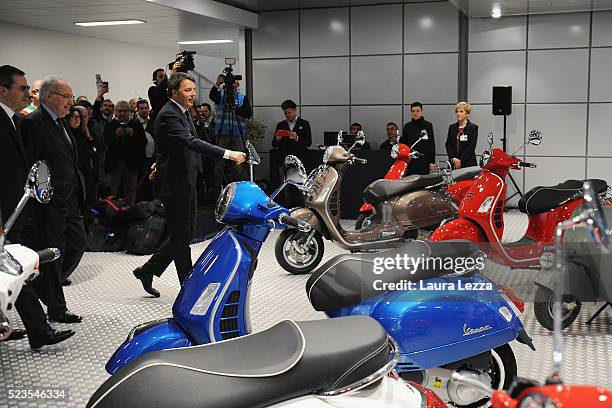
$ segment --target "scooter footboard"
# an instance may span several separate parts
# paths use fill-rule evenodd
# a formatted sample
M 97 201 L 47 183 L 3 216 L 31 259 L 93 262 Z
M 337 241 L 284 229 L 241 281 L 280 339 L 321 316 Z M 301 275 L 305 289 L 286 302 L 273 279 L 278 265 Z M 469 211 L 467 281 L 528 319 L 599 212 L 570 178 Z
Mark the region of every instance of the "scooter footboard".
M 188 347 L 192 345 L 192 341 L 178 324 L 172 319 L 164 319 L 145 323 L 135 327 L 130 333 L 125 341 L 115 352 L 106 364 L 105 368 L 108 373 L 112 375 L 135 358 L 149 352 L 175 348 Z

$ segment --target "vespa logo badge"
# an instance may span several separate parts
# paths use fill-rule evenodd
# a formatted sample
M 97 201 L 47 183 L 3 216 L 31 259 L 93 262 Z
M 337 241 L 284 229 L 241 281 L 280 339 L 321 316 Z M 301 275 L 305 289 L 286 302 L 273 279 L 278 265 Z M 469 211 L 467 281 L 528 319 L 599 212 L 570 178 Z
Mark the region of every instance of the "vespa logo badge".
M 467 323 L 465 323 L 463 327 L 464 332 L 463 336 L 467 336 L 476 334 L 484 332 L 492 329 L 493 328 L 489 325 L 482 326 L 478 328 L 473 329 L 469 327 Z

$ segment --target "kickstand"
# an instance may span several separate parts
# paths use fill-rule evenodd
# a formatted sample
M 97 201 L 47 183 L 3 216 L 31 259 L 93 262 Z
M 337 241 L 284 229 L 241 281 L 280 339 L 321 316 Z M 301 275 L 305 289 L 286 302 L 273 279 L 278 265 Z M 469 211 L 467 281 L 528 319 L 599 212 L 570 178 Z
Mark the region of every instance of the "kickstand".
M 590 325 L 606 308 L 606 307 L 610 306 L 612 309 L 612 303 L 610 302 L 606 302 L 601 308 L 597 310 L 597 312 L 585 323 L 588 325 Z

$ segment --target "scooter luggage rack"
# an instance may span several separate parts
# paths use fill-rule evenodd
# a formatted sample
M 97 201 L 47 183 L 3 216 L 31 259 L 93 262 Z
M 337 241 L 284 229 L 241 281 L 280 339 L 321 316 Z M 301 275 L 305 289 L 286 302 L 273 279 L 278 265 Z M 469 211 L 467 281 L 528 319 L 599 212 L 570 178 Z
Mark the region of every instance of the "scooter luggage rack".
M 334 397 L 345 394 L 355 392 L 368 386 L 378 381 L 391 372 L 399 362 L 400 358 L 399 346 L 392 337 L 388 336 L 389 345 L 391 349 L 390 358 L 387 364 L 372 374 L 360 380 L 346 386 L 336 389 L 328 391 L 323 391 L 313 394 L 319 397 Z

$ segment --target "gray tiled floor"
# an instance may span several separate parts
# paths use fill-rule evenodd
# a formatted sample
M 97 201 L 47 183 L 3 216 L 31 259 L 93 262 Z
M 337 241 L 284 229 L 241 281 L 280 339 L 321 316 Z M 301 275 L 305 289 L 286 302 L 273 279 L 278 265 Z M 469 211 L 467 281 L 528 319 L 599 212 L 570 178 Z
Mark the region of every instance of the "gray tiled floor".
M 73 277 L 73 285 L 66 289 L 68 304 L 73 311 L 84 316 L 83 323 L 72 326 L 79 332 L 71 339 L 58 345 L 44 348 L 39 352 L 31 352 L 26 340 L 0 344 L 0 407 L 54 407 L 82 407 L 94 391 L 107 377 L 104 367 L 106 361 L 135 324 L 171 315 L 172 303 L 178 291 L 178 283 L 173 265 L 161 278 L 155 280 L 155 285 L 162 293 L 161 299 L 146 298 L 138 281 L 133 278 L 131 271 L 148 258 L 114 253 L 87 253 Z M 255 330 L 260 330 L 286 318 L 299 320 L 324 318 L 323 314 L 315 312 L 307 301 L 304 286 L 307 276 L 293 276 L 284 272 L 275 261 L 273 248 L 277 232 L 265 244 L 261 253 L 253 284 L 252 319 Z M 582 312 L 578 321 L 565 334 L 566 363 L 563 378 L 568 382 L 599 384 L 612 388 L 612 313 L 606 312 L 590 328 L 583 324 L 595 307 L 591 305 Z M 523 320 L 529 334 L 533 337 L 537 352 L 533 352 L 525 346 L 513 343 L 520 375 L 542 381 L 551 367 L 551 335 L 534 320 L 532 305 L 527 304 Z M 7 400 L 5 389 L 10 388 L 35 388 L 66 388 L 69 392 L 69 400 L 57 403 Z M 512 271 L 488 263 L 486 272 L 503 283 L 507 283 L 523 296 L 527 296 L 534 290 L 530 282 L 533 271 Z M 521 228 L 521 223 L 515 213 L 511 215 L 508 225 L 515 236 Z M 325 259 L 344 252 L 334 244 L 327 242 Z M 205 248 L 205 243 L 192 246 L 194 261 Z M 12 311 L 10 315 L 16 326 L 21 326 L 17 315 Z

